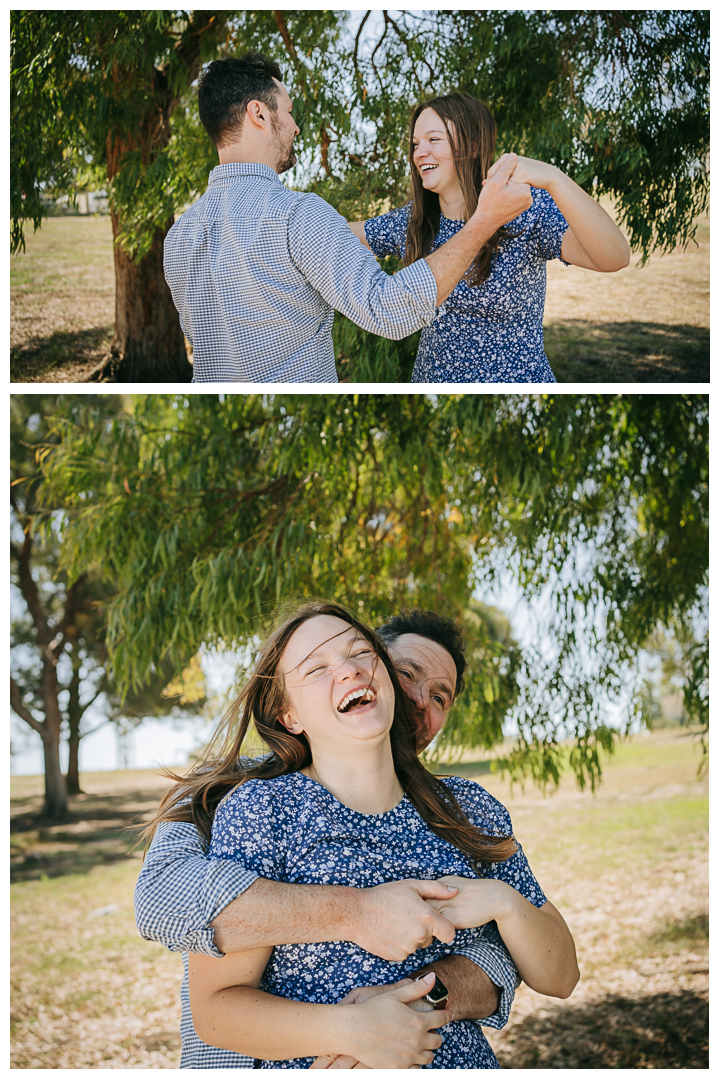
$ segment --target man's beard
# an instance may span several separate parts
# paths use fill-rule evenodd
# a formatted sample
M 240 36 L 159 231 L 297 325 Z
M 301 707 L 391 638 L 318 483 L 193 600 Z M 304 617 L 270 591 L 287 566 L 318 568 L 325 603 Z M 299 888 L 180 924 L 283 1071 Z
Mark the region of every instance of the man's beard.
M 289 145 L 282 146 L 280 133 L 278 124 L 271 120 L 274 134 L 273 146 L 276 158 L 276 172 L 280 174 L 292 168 L 297 162 L 297 157 L 293 146 L 294 136 Z

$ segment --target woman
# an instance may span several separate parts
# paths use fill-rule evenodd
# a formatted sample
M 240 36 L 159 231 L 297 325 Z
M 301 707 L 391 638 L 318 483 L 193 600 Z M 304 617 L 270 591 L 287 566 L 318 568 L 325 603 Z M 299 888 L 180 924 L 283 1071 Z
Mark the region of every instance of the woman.
M 614 272 L 629 264 L 630 250 L 620 231 L 600 206 L 557 167 L 520 156 L 510 181 L 530 185 L 534 205 L 496 233 L 481 250 L 464 278 L 440 307 L 432 324 L 423 330 L 412 378 L 412 382 L 556 382 L 544 350 L 542 326 L 546 280 L 545 262 L 554 258 L 599 272 Z M 369 220 L 350 223 L 350 228 L 376 256 L 399 255 L 405 266 L 429 254 L 457 233 L 475 210 L 484 181 L 491 176 L 497 128 L 487 105 L 468 94 L 458 92 L 431 99 L 415 108 L 410 125 L 411 204 Z
M 451 900 L 433 902 L 458 930 L 451 946 L 435 940 L 402 963 L 391 964 L 347 941 L 281 946 L 225 956 L 221 961 L 195 953 L 190 957 L 190 997 L 195 1031 L 206 1043 L 254 1056 L 260 1068 L 308 1068 L 316 1055 L 348 1054 L 370 1068 L 388 1067 L 389 1054 L 404 1067 L 498 1068 L 497 1063 L 477 1024 L 453 1020 L 447 1011 L 411 1012 L 406 1005 L 432 988 L 432 978 L 418 988 L 405 985 L 356 1004 L 338 1004 L 351 989 L 394 983 L 477 937 L 477 928 L 495 919 L 523 979 L 538 992 L 567 996 L 579 978 L 572 939 L 559 913 L 547 902 L 512 835 L 508 813 L 477 784 L 455 777 L 442 782 L 426 771 L 414 752 L 415 729 L 406 700 L 381 640 L 337 603 L 317 603 L 303 606 L 270 637 L 234 712 L 243 716 L 231 745 L 212 767 L 202 766 L 165 799 L 157 820 L 191 820 L 207 833 L 215 804 L 229 790 L 213 817 L 211 855 L 235 860 L 273 880 L 366 887 L 407 877 L 444 878 L 458 890 Z M 243 764 L 238 785 L 237 759 L 251 719 L 272 753 L 264 759 Z M 392 1038 L 383 1046 L 380 1030 Z

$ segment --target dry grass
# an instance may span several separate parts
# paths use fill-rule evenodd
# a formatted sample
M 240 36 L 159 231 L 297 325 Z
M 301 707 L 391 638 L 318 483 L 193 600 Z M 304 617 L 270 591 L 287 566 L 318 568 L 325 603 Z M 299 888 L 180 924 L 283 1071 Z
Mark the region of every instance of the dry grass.
M 664 731 L 625 743 L 606 765 L 605 780 L 597 795 L 579 793 L 569 778 L 552 797 L 516 790 L 481 765 L 466 762 L 452 769 L 477 778 L 510 808 L 516 832 L 545 891 L 565 915 L 576 941 L 583 980 L 566 1003 L 520 988 L 509 1026 L 500 1033 L 486 1029 L 503 1068 L 707 1068 L 707 791 L 696 775 L 698 756 L 691 739 L 676 731 Z M 128 858 L 127 821 L 155 804 L 164 783 L 151 772 L 84 775 L 83 786 L 94 794 L 75 798 L 69 824 L 42 829 L 36 817 L 43 789 L 38 778 L 13 778 L 12 1005 L 13 1068 L 177 1068 L 180 958 L 139 938 L 133 924 L 132 889 L 140 865 L 138 855 Z M 90 914 L 109 905 L 118 905 L 107 914 Z
M 26 235 L 26 252 L 11 257 L 11 380 L 29 382 L 60 382 L 81 380 L 101 359 L 112 341 L 115 312 L 115 280 L 110 216 L 48 218 L 37 233 Z
M 559 382 L 664 382 L 709 381 L 709 219 L 700 220 L 696 245 L 661 256 L 652 256 L 645 268 L 638 268 L 638 259 L 618 274 L 603 275 L 554 262 L 549 264 L 545 325 L 546 350 Z M 114 279 L 111 230 L 109 217 L 48 218 L 36 234 L 27 236 L 27 252 L 11 259 L 11 380 L 22 382 L 66 382 L 84 379 L 105 354 L 112 337 L 114 314 Z
M 599 274 L 577 267 L 566 267 L 558 261 L 549 262 L 544 325 L 545 348 L 558 381 L 676 382 L 681 381 L 709 382 L 710 285 L 709 280 L 710 227 L 708 218 L 699 220 L 695 243 L 662 256 L 652 256 L 643 268 L 638 257 L 633 257 L 630 266 L 616 274 Z

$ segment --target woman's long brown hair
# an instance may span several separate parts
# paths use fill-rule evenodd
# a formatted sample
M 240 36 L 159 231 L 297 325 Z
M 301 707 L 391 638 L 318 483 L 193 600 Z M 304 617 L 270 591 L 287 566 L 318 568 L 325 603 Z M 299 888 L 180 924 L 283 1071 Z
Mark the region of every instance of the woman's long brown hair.
M 490 168 L 495 150 L 497 127 L 488 106 L 483 102 L 464 92 L 454 92 L 447 95 L 432 98 L 415 107 L 410 122 L 410 162 L 412 186 L 412 209 L 407 231 L 406 249 L 402 264 L 406 266 L 431 253 L 440 225 L 440 205 L 438 195 L 424 188 L 421 176 L 413 161 L 413 141 L 415 125 L 422 112 L 429 108 L 434 110 L 441 119 L 446 129 L 460 186 L 464 197 L 466 222 L 472 216 L 476 209 L 483 182 Z M 487 241 L 474 260 L 464 279 L 469 285 L 476 286 L 482 284 L 490 274 L 493 259 L 501 239 L 515 234 L 504 225 Z
M 252 778 L 270 779 L 298 771 L 312 762 L 311 748 L 304 734 L 292 734 L 282 724 L 279 717 L 288 709 L 280 664 L 286 645 L 297 628 L 308 620 L 321 615 L 334 616 L 353 627 L 357 636 L 366 640 L 386 667 L 395 692 L 394 718 L 390 734 L 395 771 L 407 797 L 431 830 L 458 848 L 474 862 L 500 862 L 510 857 L 517 849 L 513 837 L 483 835 L 469 822 L 449 788 L 424 768 L 417 755 L 412 707 L 402 688 L 383 641 L 349 609 L 335 602 L 318 601 L 304 604 L 281 622 L 266 640 L 252 675 L 232 706 L 226 712 L 219 733 L 223 748 L 213 756 L 214 739 L 204 759 L 184 778 L 168 771 L 164 774 L 178 782 L 165 794 L 153 819 L 145 825 L 141 833 L 148 842 L 161 821 L 192 822 L 209 844 L 214 815 L 219 802 L 232 788 Z M 256 760 L 241 757 L 241 749 L 251 722 L 271 752 L 266 757 Z

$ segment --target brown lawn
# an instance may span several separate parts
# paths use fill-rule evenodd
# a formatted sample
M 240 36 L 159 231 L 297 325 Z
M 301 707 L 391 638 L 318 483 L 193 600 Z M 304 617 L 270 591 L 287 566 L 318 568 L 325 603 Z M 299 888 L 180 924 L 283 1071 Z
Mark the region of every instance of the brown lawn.
M 675 730 L 627 740 L 605 765 L 605 779 L 597 795 L 579 792 L 568 777 L 554 796 L 511 789 L 481 761 L 451 767 L 477 779 L 511 809 L 515 831 L 544 890 L 563 913 L 575 937 L 582 977 L 570 1000 L 556 1001 L 520 987 L 509 1026 L 501 1032 L 485 1029 L 504 1068 L 707 1068 L 708 923 L 707 783 L 696 776 L 699 757 L 693 738 Z M 70 820 L 63 826 L 43 827 L 37 816 L 41 803 L 41 778 L 12 778 L 12 1067 L 20 1069 L 177 1068 L 180 957 L 139 938 L 133 922 L 132 893 L 140 862 L 126 825 L 157 802 L 164 782 L 150 772 L 88 774 L 82 778 L 87 794 L 73 799 Z
M 701 382 L 709 380 L 709 218 L 699 221 L 696 245 L 661 256 L 655 254 L 642 269 L 637 258 L 619 274 L 598 274 L 575 267 L 566 268 L 557 261 L 549 264 L 545 325 L 546 350 L 559 382 Z M 48 218 L 37 233 L 27 235 L 27 251 L 11 258 L 11 380 L 17 382 L 71 382 L 84 380 L 105 355 L 112 336 L 114 316 L 114 277 L 109 217 Z

